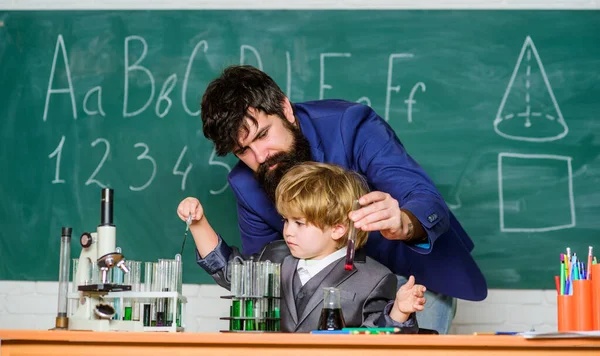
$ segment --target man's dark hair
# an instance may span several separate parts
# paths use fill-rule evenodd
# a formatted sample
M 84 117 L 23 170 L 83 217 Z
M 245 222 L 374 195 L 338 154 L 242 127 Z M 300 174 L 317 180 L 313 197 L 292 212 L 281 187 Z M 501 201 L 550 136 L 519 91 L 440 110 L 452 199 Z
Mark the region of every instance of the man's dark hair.
M 201 117 L 203 124 L 203 132 L 205 137 L 213 141 L 217 155 L 223 156 L 232 151 L 238 141 L 240 129 L 249 131 L 244 118 L 248 117 L 257 125 L 256 119 L 247 114 L 249 106 L 259 110 L 269 115 L 276 115 L 285 120 L 282 105 L 285 95 L 270 76 L 256 68 L 246 65 L 235 65 L 225 69 L 221 75 L 209 84 L 202 98 L 201 105 Z

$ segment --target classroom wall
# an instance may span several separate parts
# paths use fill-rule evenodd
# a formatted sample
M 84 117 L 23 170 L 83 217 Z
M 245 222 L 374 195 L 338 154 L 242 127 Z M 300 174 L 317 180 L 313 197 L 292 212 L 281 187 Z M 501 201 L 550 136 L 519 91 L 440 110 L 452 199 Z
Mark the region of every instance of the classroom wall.
M 552 290 L 491 290 L 488 297 L 485 301 L 477 303 L 460 300 L 451 333 L 462 334 L 490 331 L 520 331 L 534 329 L 538 331 L 556 331 L 556 292 Z M 57 308 L 58 282 L 51 282 L 0 281 L 0 329 L 48 329 L 54 327 Z M 218 319 L 229 314 L 229 300 L 219 298 L 227 294 L 226 290 L 216 285 L 185 284 L 182 292 L 188 299 L 187 309 L 184 318 L 187 332 L 217 332 L 228 327 L 227 322 Z
M 241 9 L 246 8 L 259 9 L 402 9 L 417 8 L 442 9 L 600 9 L 600 0 L 410 0 L 372 0 L 368 1 L 354 0 L 299 0 L 292 2 L 285 0 L 257 0 L 253 1 L 233 0 L 174 0 L 170 1 L 156 0 L 105 0 L 101 2 L 89 0 L 54 0 L 50 1 L 30 0 L 0 0 L 0 10 L 82 9 L 164 9 L 168 8 L 213 9 Z M 554 290 L 490 290 L 488 299 L 478 303 L 460 301 L 451 332 L 460 334 L 478 331 L 513 331 L 528 330 L 547 331 L 556 330 L 556 295 Z M 0 281 L 0 329 L 47 329 L 53 327 L 56 314 L 58 286 L 56 282 Z M 185 316 L 187 330 L 200 332 L 217 331 L 227 326 L 226 322 L 217 320 L 228 313 L 228 300 L 220 299 L 225 293 L 223 289 L 215 285 L 184 285 L 183 293 L 188 299 L 187 312 Z

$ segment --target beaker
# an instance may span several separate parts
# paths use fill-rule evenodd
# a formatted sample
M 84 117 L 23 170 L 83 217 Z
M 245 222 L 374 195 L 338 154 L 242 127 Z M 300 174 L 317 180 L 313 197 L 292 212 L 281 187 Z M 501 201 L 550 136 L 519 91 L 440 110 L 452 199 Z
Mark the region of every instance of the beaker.
M 318 330 L 340 330 L 345 327 L 345 323 L 341 307 L 340 296 L 340 290 L 337 288 L 331 287 L 323 288 L 324 296 L 324 302 L 318 325 Z

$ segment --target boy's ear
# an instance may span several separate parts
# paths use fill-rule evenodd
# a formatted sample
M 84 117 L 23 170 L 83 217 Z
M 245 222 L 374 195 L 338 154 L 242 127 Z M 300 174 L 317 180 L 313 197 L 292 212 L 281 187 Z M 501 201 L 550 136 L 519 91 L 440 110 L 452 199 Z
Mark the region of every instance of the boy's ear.
M 338 240 L 344 236 L 347 230 L 347 226 L 342 224 L 337 224 L 332 227 L 332 232 L 331 236 L 333 240 Z

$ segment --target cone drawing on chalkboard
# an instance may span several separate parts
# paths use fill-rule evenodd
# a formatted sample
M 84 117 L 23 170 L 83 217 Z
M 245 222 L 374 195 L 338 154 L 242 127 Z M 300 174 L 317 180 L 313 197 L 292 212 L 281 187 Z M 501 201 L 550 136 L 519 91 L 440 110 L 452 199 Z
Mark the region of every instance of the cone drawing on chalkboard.
M 534 142 L 544 142 L 558 140 L 567 135 L 568 129 L 553 92 L 545 70 L 537 50 L 531 38 L 527 36 L 524 43 L 507 87 L 499 107 L 494 123 L 494 128 L 497 134 L 507 139 Z

